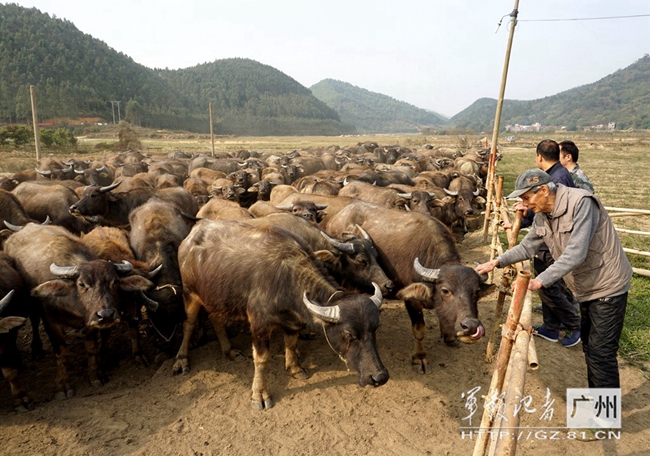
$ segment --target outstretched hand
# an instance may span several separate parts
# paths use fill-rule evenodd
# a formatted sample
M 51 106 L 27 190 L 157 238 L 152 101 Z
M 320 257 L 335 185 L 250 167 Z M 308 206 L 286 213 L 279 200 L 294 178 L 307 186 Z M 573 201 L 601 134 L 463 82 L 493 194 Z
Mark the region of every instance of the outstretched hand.
M 475 271 L 480 275 L 486 274 L 492 271 L 495 267 L 499 266 L 499 259 L 495 259 L 488 262 L 480 264 L 475 267 Z

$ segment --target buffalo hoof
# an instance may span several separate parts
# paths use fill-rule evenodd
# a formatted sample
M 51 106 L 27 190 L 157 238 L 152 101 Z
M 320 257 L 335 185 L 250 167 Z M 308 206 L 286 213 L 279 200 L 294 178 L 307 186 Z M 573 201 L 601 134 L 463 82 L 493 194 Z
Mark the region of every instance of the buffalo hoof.
M 226 356 L 231 361 L 236 361 L 238 362 L 243 361 L 247 359 L 246 355 L 241 351 L 236 349 L 231 349 Z
M 431 374 L 432 370 L 427 359 L 425 358 L 423 359 L 414 359 L 412 362 L 412 368 L 414 372 L 418 374 L 425 375 Z
M 263 410 L 272 408 L 274 405 L 273 401 L 270 397 L 263 401 L 258 401 L 252 400 L 251 403 L 252 408 L 257 411 L 263 411 Z
M 75 394 L 75 390 L 71 388 L 70 388 L 66 391 L 58 391 L 55 395 L 55 399 L 60 400 L 64 400 L 73 398 Z
M 134 362 L 137 368 L 143 368 L 148 366 L 149 364 L 148 360 L 142 355 L 135 355 L 134 358 Z
M 20 412 L 22 413 L 34 410 L 35 406 L 33 401 L 29 396 L 25 395 L 23 397 L 16 400 L 16 403 L 14 408 L 16 412 Z
M 294 379 L 305 380 L 309 378 L 309 376 L 308 372 L 304 369 L 301 368 L 301 369 L 297 371 L 290 374 Z
M 189 373 L 189 365 L 187 360 L 186 358 L 184 359 L 177 359 L 173 367 L 172 373 L 174 374 L 178 374 L 182 373 L 184 375 Z

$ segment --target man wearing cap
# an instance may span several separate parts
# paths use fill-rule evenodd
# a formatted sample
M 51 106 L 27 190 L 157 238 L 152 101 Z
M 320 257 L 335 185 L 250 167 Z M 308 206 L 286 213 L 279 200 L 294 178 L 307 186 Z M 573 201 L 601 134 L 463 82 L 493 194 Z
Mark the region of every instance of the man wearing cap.
M 518 245 L 495 259 L 477 266 L 476 271 L 480 274 L 488 273 L 496 267 L 503 267 L 532 257 L 543 243 L 547 244 L 555 261 L 548 269 L 529 282 L 528 290 L 537 290 L 564 277 L 580 304 L 582 341 L 587 367 L 589 388 L 620 388 L 617 354 L 632 273 L 632 268 L 623 250 L 611 220 L 598 198 L 585 190 L 553 183 L 548 174 L 538 169 L 530 169 L 521 174 L 516 181 L 515 191 L 507 197 L 521 197 L 524 206 L 534 211 L 535 217 L 530 231 Z

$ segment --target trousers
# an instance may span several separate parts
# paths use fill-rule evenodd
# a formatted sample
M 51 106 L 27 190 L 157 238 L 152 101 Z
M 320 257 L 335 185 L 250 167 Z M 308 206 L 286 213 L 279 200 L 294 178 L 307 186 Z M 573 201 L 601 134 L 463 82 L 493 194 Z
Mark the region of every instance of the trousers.
M 581 322 L 577 308 L 569 300 L 563 290 L 563 279 L 551 284 L 543 287 L 538 291 L 542 304 L 542 309 L 544 324 L 545 328 L 552 331 L 557 331 L 561 329 L 576 330 L 580 328 Z M 543 246 L 537 253 L 534 259 L 534 266 L 536 275 L 540 274 L 553 264 L 554 261 L 547 247 Z
M 587 366 L 588 382 L 590 388 L 620 388 L 620 382 L 617 358 L 617 353 L 624 322 L 628 293 L 624 294 L 580 303 L 581 313 L 581 338 Z

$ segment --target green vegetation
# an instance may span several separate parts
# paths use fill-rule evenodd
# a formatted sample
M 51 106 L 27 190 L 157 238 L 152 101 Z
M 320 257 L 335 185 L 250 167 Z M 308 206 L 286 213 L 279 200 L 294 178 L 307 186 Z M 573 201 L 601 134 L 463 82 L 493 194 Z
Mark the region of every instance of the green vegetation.
M 0 4 L 0 123 L 24 123 L 31 116 L 29 86 L 36 86 L 40 119 L 59 118 L 99 117 L 105 120 L 114 118 L 111 101 L 120 100 L 127 119 L 134 125 L 158 128 L 179 129 L 205 133 L 209 132 L 208 104 L 213 103 L 216 131 L 220 134 L 279 135 L 337 135 L 353 132 L 355 127 L 341 123 L 336 112 L 318 100 L 304 87 L 278 70 L 247 59 L 227 59 L 182 70 L 150 69 L 138 64 L 126 55 L 117 52 L 102 42 L 78 30 L 71 22 L 52 17 L 34 8 L 29 9 L 13 4 Z
M 417 132 L 447 123 L 446 119 L 440 115 L 411 105 L 388 96 L 366 90 L 347 83 L 330 79 L 326 79 L 314 85 L 310 89 L 314 96 L 338 112 L 343 122 L 355 125 L 360 133 L 380 133 Z
M 569 130 L 579 130 L 583 127 L 616 122 L 616 129 L 650 129 L 650 54 L 645 56 L 626 68 L 618 71 L 594 83 L 575 88 L 552 96 L 530 101 L 504 100 L 501 123 L 502 130 L 509 124 L 531 125 L 538 122 L 544 126 L 564 126 Z M 449 123 L 454 126 L 468 128 L 476 132 L 493 130 L 497 100 L 482 98 L 450 119 Z

